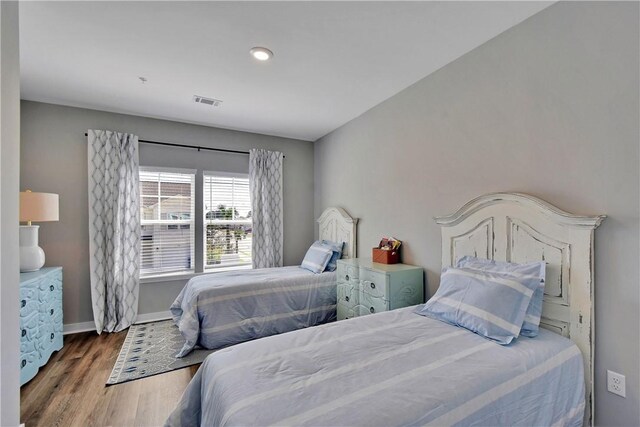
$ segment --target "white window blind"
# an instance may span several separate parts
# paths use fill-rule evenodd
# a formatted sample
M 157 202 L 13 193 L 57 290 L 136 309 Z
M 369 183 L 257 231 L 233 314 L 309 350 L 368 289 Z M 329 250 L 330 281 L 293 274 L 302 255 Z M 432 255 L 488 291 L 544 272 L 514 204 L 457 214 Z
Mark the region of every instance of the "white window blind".
M 212 172 L 205 172 L 203 184 L 204 201 L 205 246 L 205 268 L 215 268 L 236 266 L 251 265 L 251 243 L 252 231 L 251 208 L 249 186 L 249 179 L 247 174 L 231 174 Z
M 195 171 L 188 171 L 176 169 L 156 168 L 140 168 L 141 223 L 142 227 L 141 240 L 141 252 L 140 273 L 141 277 L 180 272 L 194 272 L 194 252 L 195 232 L 194 211 Z

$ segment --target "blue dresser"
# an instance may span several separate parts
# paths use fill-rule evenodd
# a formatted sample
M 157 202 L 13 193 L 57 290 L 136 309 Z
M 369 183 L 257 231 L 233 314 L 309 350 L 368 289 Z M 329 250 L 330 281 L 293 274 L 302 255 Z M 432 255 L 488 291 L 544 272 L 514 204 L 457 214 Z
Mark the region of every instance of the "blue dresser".
M 52 353 L 61 349 L 63 345 L 62 272 L 62 267 L 47 267 L 31 273 L 20 273 L 20 320 L 21 346 L 20 371 L 21 386 L 32 379 L 38 371 L 49 359 Z

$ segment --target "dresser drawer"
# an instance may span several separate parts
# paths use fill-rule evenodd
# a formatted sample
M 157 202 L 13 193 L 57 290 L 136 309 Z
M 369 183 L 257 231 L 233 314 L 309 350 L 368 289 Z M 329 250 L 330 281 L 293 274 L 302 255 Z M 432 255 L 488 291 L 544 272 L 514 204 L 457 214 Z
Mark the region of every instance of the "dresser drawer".
M 21 318 L 20 325 L 20 332 L 21 342 L 29 341 L 32 342 L 36 342 L 38 338 L 39 332 L 40 318 L 38 312 L 34 312 L 29 316 Z
M 387 299 L 389 298 L 388 291 L 389 276 L 387 274 L 366 269 L 361 269 L 361 290 L 370 295 Z
M 355 314 L 354 306 L 350 305 L 347 305 L 339 301 L 336 306 L 337 312 L 337 320 L 345 320 L 351 318 L 356 317 Z
M 337 302 L 343 302 L 345 305 L 353 307 L 358 303 L 359 295 L 359 286 L 355 283 L 345 283 L 337 282 Z
M 359 305 L 360 309 L 360 315 L 367 314 L 372 314 L 387 311 L 389 308 L 389 302 L 386 300 L 380 297 L 373 296 L 364 292 L 361 292 Z
M 23 317 L 29 316 L 31 314 L 38 311 L 39 305 L 39 288 L 36 283 L 32 283 L 31 286 L 25 286 L 20 288 L 20 316 Z
M 25 354 L 37 351 L 36 341 L 22 340 L 20 346 L 20 348 L 21 354 Z
M 32 350 L 21 354 L 20 361 L 20 367 L 21 371 L 36 371 L 39 367 L 40 357 L 39 352 L 35 350 Z
M 43 323 L 41 322 L 39 326 L 39 336 L 37 345 L 39 352 L 49 347 L 51 339 L 49 334 L 53 333 L 53 325 L 50 323 Z
M 62 335 L 60 331 L 57 331 L 58 327 L 53 324 L 48 324 L 40 327 L 39 331 L 40 333 L 40 337 L 38 343 L 38 350 L 43 357 L 43 355 L 48 358 L 52 351 L 51 348 L 55 346 L 61 339 Z
M 39 295 L 38 295 L 40 303 L 47 303 L 52 300 L 58 298 L 59 294 L 61 297 L 61 282 L 57 280 L 42 280 L 39 284 Z
M 23 318 L 28 317 L 34 313 L 38 313 L 39 309 L 39 301 L 37 298 L 33 299 L 22 298 L 20 301 L 20 317 Z
M 56 316 L 62 312 L 62 307 L 60 301 L 54 300 L 47 303 L 43 303 L 39 308 L 39 311 L 42 321 L 46 321 L 48 322 Z
M 62 334 L 56 331 L 52 328 L 51 332 L 49 332 L 47 336 L 43 338 L 44 345 L 42 350 L 40 350 L 40 356 L 43 360 L 47 360 L 55 350 L 56 351 L 62 348 Z
M 359 267 L 350 264 L 338 262 L 337 265 L 337 281 L 345 283 L 358 283 L 359 275 Z

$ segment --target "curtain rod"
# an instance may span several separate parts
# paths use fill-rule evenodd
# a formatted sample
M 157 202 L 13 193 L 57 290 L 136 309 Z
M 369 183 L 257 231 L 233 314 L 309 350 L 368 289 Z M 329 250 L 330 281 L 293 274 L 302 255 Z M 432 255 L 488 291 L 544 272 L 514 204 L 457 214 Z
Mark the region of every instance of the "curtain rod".
M 199 151 L 203 150 L 208 151 L 213 151 L 230 153 L 247 155 L 251 154 L 247 151 L 242 151 L 236 150 L 215 148 L 209 147 L 198 146 L 183 144 L 163 142 L 139 139 L 138 142 L 141 143 L 156 145 L 175 147 L 181 148 L 196 149 Z M 88 136 L 88 134 L 86 133 L 83 135 Z M 283 158 L 285 157 L 283 154 Z

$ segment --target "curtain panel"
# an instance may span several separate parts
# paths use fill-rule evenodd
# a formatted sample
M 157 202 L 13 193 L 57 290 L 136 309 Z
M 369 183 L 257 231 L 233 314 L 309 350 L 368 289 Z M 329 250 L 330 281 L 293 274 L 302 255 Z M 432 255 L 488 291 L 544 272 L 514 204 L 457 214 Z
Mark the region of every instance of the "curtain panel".
M 283 265 L 283 156 L 281 152 L 258 149 L 250 149 L 249 174 L 253 225 L 252 226 L 252 264 L 253 268 L 279 267 Z
M 93 313 L 97 332 L 118 332 L 130 326 L 136 320 L 138 305 L 140 238 L 141 230 L 139 208 L 139 162 L 138 137 L 131 134 L 99 130 L 88 130 L 88 176 L 90 256 L 90 275 Z

